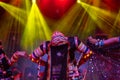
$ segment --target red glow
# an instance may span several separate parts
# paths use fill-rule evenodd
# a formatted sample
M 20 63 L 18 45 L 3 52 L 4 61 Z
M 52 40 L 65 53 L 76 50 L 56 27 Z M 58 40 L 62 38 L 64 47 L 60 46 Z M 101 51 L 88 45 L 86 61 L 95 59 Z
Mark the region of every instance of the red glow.
M 9 0 L 0 0 L 0 2 L 9 2 Z
M 40 10 L 43 14 L 44 15 L 50 18 L 54 19 L 58 19 L 62 17 L 65 13 L 66 11 L 67 13 L 67 10 L 77 1 L 75 0 L 38 0 L 38 5 L 40 9 Z
M 112 11 L 118 11 L 120 8 L 120 0 L 103 0 L 103 1 L 106 6 L 106 8 Z
M 15 6 L 20 6 L 21 4 L 21 0 L 16 0 L 11 3 Z
M 55 5 L 60 6 L 64 6 L 69 3 L 68 0 L 54 0 Z

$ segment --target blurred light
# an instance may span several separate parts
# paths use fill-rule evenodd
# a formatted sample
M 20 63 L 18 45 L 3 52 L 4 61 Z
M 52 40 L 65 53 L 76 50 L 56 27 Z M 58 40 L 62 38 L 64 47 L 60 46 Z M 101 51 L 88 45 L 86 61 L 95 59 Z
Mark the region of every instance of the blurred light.
M 115 13 L 112 13 L 108 11 L 95 6 L 87 4 L 83 2 L 78 3 L 82 6 L 91 18 L 97 25 L 99 28 L 100 29 L 104 32 L 108 34 L 109 33 L 110 33 L 113 28 L 113 23 L 112 19 L 115 19 L 116 15 Z M 85 30 L 86 32 L 86 29 Z
M 48 26 L 45 20 L 44 19 L 44 18 L 38 7 L 36 3 L 34 3 L 34 5 L 33 3 L 30 11 L 28 15 L 27 22 L 25 27 L 24 32 L 22 36 L 21 43 L 22 48 L 28 51 L 32 51 L 33 50 L 36 45 L 37 47 L 39 43 L 45 40 L 50 40 L 51 36 L 51 31 Z
M 80 3 L 81 1 L 82 0 L 77 0 L 77 3 Z
M 33 5 L 35 2 L 36 4 L 36 0 L 32 0 Z
M 26 20 L 26 15 L 27 15 L 25 11 L 24 10 L 9 4 L 2 2 L 0 2 L 0 6 L 4 9 L 14 17 L 23 24 L 25 24 Z

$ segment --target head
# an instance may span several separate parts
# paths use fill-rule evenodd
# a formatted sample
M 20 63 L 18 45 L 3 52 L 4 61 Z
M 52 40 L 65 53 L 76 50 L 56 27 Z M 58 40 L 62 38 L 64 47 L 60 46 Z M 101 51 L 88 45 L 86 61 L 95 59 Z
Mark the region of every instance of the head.
M 64 34 L 58 31 L 55 31 L 52 35 L 51 44 L 54 46 L 56 46 L 64 44 L 67 42 L 67 37 L 64 36 Z
M 54 33 L 53 31 L 52 38 L 59 36 L 64 36 L 64 34 L 58 31 L 55 31 Z

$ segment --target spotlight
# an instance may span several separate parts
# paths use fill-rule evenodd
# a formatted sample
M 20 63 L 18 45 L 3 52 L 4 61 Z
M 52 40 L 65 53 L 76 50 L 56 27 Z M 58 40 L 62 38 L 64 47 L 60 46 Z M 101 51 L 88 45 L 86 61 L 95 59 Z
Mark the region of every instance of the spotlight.
M 81 1 L 82 0 L 77 0 L 77 3 L 80 3 Z
M 36 0 L 32 0 L 33 5 L 35 2 L 36 4 Z

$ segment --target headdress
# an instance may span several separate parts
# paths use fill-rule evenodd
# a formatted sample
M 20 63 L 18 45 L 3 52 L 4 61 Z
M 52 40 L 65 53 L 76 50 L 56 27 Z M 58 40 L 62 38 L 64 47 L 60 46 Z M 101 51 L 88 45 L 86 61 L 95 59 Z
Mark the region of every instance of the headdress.
M 55 31 L 52 36 L 51 45 L 54 46 L 58 46 L 64 44 L 65 44 L 69 41 L 67 41 L 67 37 L 64 36 L 64 34 L 58 31 Z

